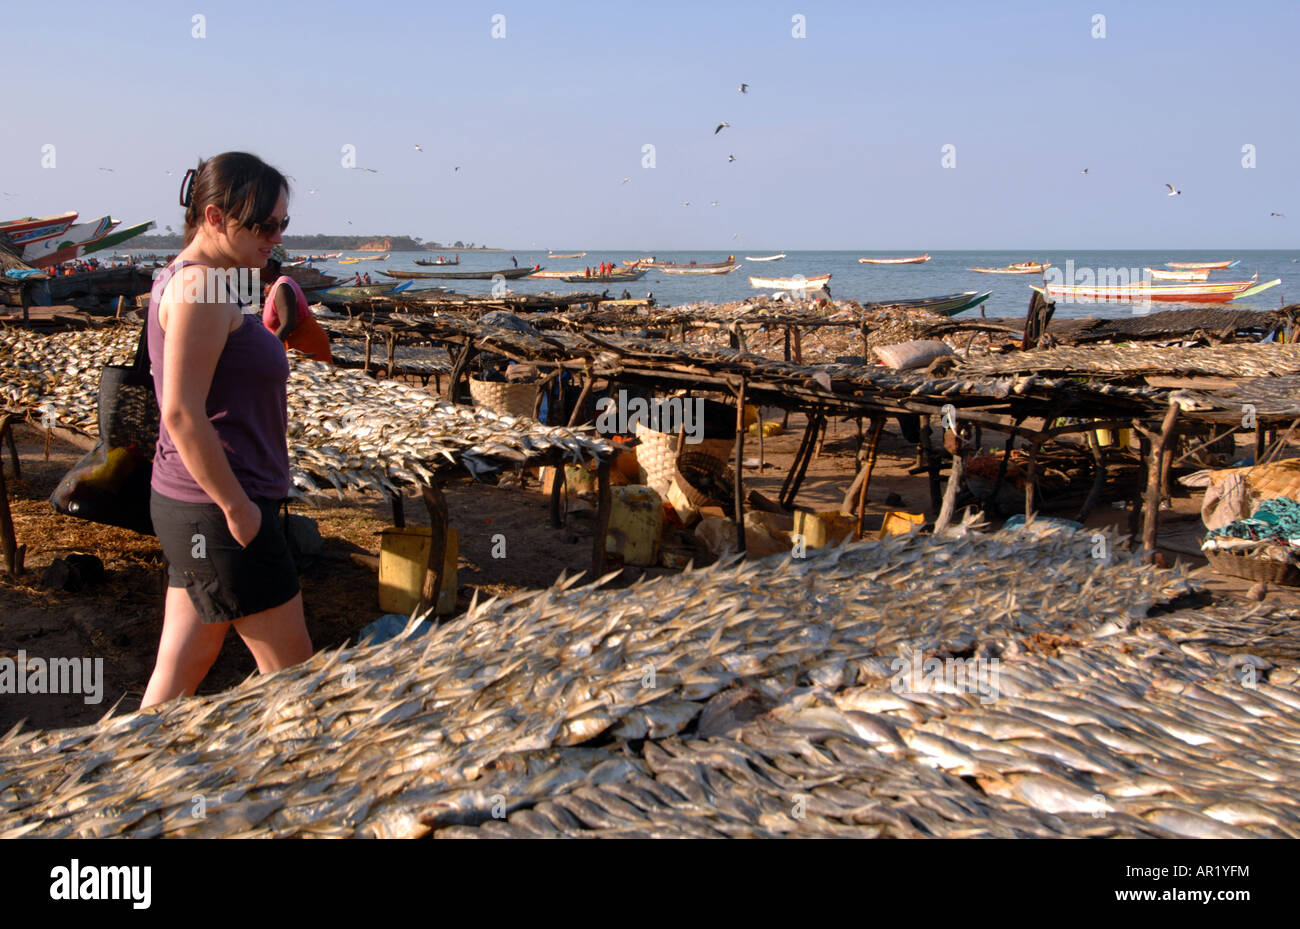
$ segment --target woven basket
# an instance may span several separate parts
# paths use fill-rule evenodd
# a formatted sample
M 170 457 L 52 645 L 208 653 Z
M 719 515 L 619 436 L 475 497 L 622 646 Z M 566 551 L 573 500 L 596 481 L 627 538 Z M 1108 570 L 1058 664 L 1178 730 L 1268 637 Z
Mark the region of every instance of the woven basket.
M 471 396 L 476 406 L 501 414 L 506 414 L 533 419 L 538 393 L 538 383 L 518 383 L 483 381 L 470 378 L 469 383 Z
M 635 426 L 638 442 L 636 453 L 642 482 L 665 496 L 678 472 L 678 435 L 655 431 L 639 422 Z M 682 459 L 689 455 L 699 455 L 714 459 L 724 467 L 734 445 L 734 439 L 705 439 L 698 443 L 683 442 L 682 447 Z
M 1221 574 L 1257 581 L 1261 581 L 1282 586 L 1300 586 L 1300 569 L 1293 561 L 1282 562 L 1229 551 L 1211 551 L 1202 552 L 1215 571 Z
M 709 453 L 693 452 L 684 452 L 677 464 L 678 471 L 675 478 L 678 488 L 693 506 L 721 505 L 725 512 L 730 513 L 734 506 L 734 472 L 723 461 Z M 697 485 L 714 487 L 715 493 L 705 493 Z

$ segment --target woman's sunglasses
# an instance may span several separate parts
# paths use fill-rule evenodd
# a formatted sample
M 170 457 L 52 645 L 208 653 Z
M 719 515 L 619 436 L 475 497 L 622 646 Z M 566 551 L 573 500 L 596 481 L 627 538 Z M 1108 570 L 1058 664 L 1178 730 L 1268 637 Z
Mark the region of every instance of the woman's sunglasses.
M 274 235 L 277 231 L 283 233 L 287 228 L 291 219 L 287 216 L 282 220 L 278 221 L 272 220 L 266 220 L 259 222 L 254 222 L 247 224 L 247 228 L 259 237 L 268 238 Z

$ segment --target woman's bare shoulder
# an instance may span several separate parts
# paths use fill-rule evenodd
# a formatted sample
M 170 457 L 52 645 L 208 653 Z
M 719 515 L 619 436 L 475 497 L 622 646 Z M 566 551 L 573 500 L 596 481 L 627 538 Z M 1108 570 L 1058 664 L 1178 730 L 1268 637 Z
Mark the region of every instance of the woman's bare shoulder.
M 165 331 L 170 321 L 183 315 L 187 325 L 214 332 L 232 332 L 242 321 L 240 308 L 226 298 L 224 289 L 213 284 L 216 278 L 225 274 L 222 270 L 201 264 L 190 264 L 175 273 L 167 283 L 159 300 L 160 324 Z

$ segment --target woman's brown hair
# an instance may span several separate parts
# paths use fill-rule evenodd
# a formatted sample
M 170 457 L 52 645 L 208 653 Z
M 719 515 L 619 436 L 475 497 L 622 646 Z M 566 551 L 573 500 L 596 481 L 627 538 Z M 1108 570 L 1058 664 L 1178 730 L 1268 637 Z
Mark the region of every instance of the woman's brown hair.
M 248 227 L 269 217 L 274 210 L 281 191 L 289 191 L 288 179 L 279 171 L 252 154 L 241 152 L 227 152 L 200 161 L 197 168 L 187 172 L 182 184 L 180 201 L 185 210 L 184 244 L 190 244 L 203 221 L 204 211 L 208 205 L 217 206 L 223 213 L 243 226 Z

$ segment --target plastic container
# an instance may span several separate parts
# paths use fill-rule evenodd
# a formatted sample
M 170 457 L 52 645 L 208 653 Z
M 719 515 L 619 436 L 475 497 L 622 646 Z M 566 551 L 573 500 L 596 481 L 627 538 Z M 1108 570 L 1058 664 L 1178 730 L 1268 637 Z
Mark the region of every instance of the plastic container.
M 900 511 L 888 511 L 884 517 L 878 538 L 882 539 L 890 535 L 907 534 L 924 524 L 925 518 L 923 514 L 913 514 Z
M 390 528 L 382 531 L 379 573 L 379 607 L 386 613 L 410 615 L 419 603 L 430 551 L 431 528 L 418 527 Z M 456 608 L 458 546 L 458 531 L 448 527 L 446 551 L 443 567 L 443 578 L 436 611 L 438 615 L 452 615 Z
M 837 544 L 854 535 L 856 531 L 856 517 L 843 514 L 837 510 L 817 512 L 796 511 L 793 515 L 793 533 L 802 537 L 806 549 L 816 549 Z
M 1120 428 L 1116 439 L 1116 431 L 1108 429 L 1100 429 L 1094 430 L 1098 446 L 1105 447 L 1116 445 L 1121 448 L 1128 448 L 1131 443 L 1131 430 L 1127 428 Z
M 659 543 L 664 521 L 663 502 L 658 492 L 644 485 L 627 485 L 619 487 L 611 487 L 611 506 L 606 543 L 606 554 L 620 557 L 625 565 L 650 566 L 657 564 Z

